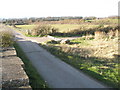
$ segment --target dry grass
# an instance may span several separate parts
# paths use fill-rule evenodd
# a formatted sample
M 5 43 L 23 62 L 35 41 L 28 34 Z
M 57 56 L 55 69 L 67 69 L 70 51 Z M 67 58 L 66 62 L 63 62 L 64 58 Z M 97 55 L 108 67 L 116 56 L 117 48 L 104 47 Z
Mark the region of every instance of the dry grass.
M 118 52 L 118 43 L 120 44 L 118 41 L 118 37 L 116 37 L 113 39 L 97 39 L 99 40 L 93 39 L 87 39 L 85 38 L 89 36 L 85 36 L 71 41 L 73 43 L 71 44 L 48 44 L 44 47 L 52 53 L 60 58 L 64 61 L 70 64 L 78 69 L 79 69 L 87 73 L 93 77 L 94 77 L 111 86 L 117 87 L 118 84 L 120 79 L 118 72 L 118 57 L 120 56 Z
M 107 58 L 114 58 L 114 54 L 118 54 L 118 38 L 114 38 L 116 39 L 108 39 L 110 40 L 105 39 L 95 40 L 96 39 L 92 40 L 87 40 L 89 39 L 84 40 L 78 39 L 79 40 L 75 40 L 71 41 L 75 44 L 70 45 L 66 44 L 58 44 L 55 46 L 60 46 L 62 51 L 66 52 L 67 53 L 71 53 L 82 56 L 83 57 L 92 57 Z M 85 38 L 83 37 L 80 38 L 85 39 L 86 37 Z M 76 43 L 77 42 L 79 43 Z
M 0 46 L 3 47 L 8 47 L 12 45 L 13 44 L 13 40 L 14 36 L 13 38 L 13 32 L 9 30 L 10 29 L 2 25 L 0 27 Z

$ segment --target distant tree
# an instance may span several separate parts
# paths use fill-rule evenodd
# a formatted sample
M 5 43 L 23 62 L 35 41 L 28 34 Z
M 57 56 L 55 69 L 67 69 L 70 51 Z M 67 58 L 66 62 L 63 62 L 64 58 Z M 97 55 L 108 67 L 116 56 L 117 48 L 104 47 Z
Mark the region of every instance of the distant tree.
M 118 19 L 118 16 L 110 16 L 107 18 L 114 19 Z
M 92 16 L 88 17 L 84 17 L 84 20 L 92 20 L 96 19 L 96 17 Z

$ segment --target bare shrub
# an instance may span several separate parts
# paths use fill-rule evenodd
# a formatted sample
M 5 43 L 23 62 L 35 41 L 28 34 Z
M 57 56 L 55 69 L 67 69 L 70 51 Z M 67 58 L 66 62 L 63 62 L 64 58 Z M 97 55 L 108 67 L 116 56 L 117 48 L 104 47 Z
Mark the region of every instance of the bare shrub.
M 120 30 L 116 29 L 118 30 L 115 30 L 115 37 L 116 37 L 120 38 Z
M 56 33 L 58 30 L 58 28 L 51 27 L 53 28 L 51 28 L 52 32 L 52 33 Z
M 48 41 L 47 44 L 59 44 L 60 42 L 61 41 L 50 40 L 52 41 Z
M 97 28 L 104 28 L 104 24 L 100 24 Z
M 88 40 L 94 39 L 94 36 L 90 34 L 91 35 L 87 35 L 86 34 L 85 39 Z
M 13 42 L 13 37 L 14 39 L 13 34 L 11 31 L 7 30 L 1 30 L 0 33 L 0 47 L 7 47 L 12 46 Z
M 50 34 L 56 33 L 58 29 L 50 26 L 51 25 L 44 25 L 42 24 L 37 26 L 32 30 L 31 35 L 42 36 L 44 36 Z
M 95 31 L 95 39 L 102 39 L 106 37 L 106 33 L 102 31 Z
M 118 37 L 119 31 L 117 30 L 115 30 L 115 36 Z
M 29 30 L 26 30 L 26 34 L 29 35 L 31 34 L 31 30 L 27 29 Z
M 111 39 L 115 36 L 115 32 L 112 30 L 111 30 L 107 33 L 109 37 L 109 39 Z

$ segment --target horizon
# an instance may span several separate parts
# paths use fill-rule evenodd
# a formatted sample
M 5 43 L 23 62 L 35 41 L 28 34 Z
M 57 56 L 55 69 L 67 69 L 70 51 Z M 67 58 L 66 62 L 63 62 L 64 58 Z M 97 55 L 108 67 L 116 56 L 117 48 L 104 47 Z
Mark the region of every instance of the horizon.
M 110 15 L 111 16 L 102 17 L 90 16 L 85 16 L 85 17 L 83 16 L 52 16 L 40 17 L 27 17 L 15 18 L 0 18 L 0 19 L 4 20 L 5 19 L 24 19 L 37 18 L 35 19 L 40 18 L 45 18 L 52 17 L 50 18 L 55 17 L 83 17 L 83 19 L 86 17 L 91 17 L 102 18 L 114 17 L 115 16 L 115 17 L 119 15 Z
M 48 17 L 56 17 L 73 16 L 80 16 L 85 17 L 94 16 L 100 18 L 102 18 L 112 16 L 117 16 L 118 14 L 118 4 L 119 0 L 57 0 L 59 1 L 53 0 L 21 0 L 20 1 L 14 0 L 1 0 L 1 3 L 4 3 L 0 5 L 0 12 L 1 10 L 0 18 L 4 19 L 19 18 L 30 18 L 35 17 L 33 18 Z

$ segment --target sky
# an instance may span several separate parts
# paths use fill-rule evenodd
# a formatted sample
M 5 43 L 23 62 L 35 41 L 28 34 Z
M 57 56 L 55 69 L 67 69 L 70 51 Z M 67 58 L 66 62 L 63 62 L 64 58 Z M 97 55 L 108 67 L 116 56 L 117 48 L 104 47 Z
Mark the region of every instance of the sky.
M 21 18 L 38 17 L 42 17 L 65 16 L 82 16 L 84 17 L 88 16 L 105 17 L 109 16 L 118 15 L 118 1 L 120 0 L 0 0 L 0 18 Z

